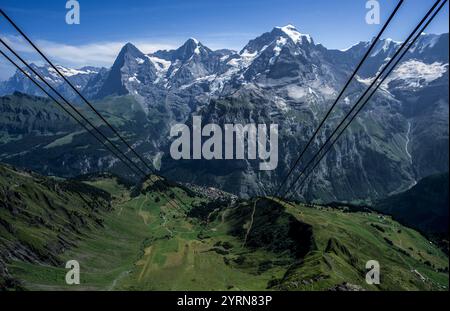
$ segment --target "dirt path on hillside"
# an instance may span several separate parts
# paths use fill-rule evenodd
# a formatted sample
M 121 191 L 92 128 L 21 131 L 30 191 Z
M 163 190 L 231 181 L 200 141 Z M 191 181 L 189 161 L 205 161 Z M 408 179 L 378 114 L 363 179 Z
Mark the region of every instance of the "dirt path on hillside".
M 115 279 L 113 281 L 111 285 L 107 290 L 110 291 L 114 290 L 114 289 L 118 282 L 119 281 L 127 276 L 131 271 L 123 271 L 123 272 L 119 274 L 119 276 Z
M 151 263 L 153 258 L 153 246 L 150 246 L 146 248 L 144 252 L 144 257 L 145 255 L 146 259 L 140 274 L 139 273 L 138 281 L 141 281 Z

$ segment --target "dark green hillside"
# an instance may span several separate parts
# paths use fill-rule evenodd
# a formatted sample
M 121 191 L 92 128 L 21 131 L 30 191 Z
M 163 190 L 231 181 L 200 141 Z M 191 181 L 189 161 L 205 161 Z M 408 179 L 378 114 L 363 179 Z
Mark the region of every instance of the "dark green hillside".
M 449 173 L 428 176 L 417 183 L 418 184 L 405 192 L 392 196 L 379 202 L 375 207 L 379 211 L 392 215 L 401 222 L 407 225 L 417 229 L 427 234 L 448 238 L 449 232 Z
M 52 101 L 48 99 L 19 93 L 11 95 L 0 97 L 0 161 L 15 166 L 30 169 L 45 175 L 72 177 L 82 174 L 108 170 L 131 179 L 136 177 L 130 175 L 130 171 L 119 161 L 115 161 L 110 152 L 84 129 L 74 121 Z M 106 119 L 132 144 L 137 143 L 136 148 L 141 154 L 153 148 L 152 138 L 158 139 L 161 127 L 159 115 L 153 112 L 153 120 L 148 120 L 136 100 L 129 96 L 118 97 L 110 97 L 93 103 Z M 80 111 L 107 136 L 115 142 L 114 135 L 99 120 L 87 106 L 76 106 Z M 119 148 L 124 148 L 123 144 L 116 141 Z M 149 136 L 151 140 L 147 142 Z
M 6 264 L 13 260 L 19 260 L 25 263 L 43 265 L 61 265 L 62 261 L 59 256 L 67 249 L 76 246 L 79 239 L 89 235 L 91 229 L 103 226 L 103 214 L 111 208 L 110 203 L 111 197 L 109 193 L 80 182 L 72 181 L 61 181 L 40 176 L 30 172 L 18 171 L 8 166 L 0 165 L 0 289 L 7 281 L 11 284 L 16 284 L 6 270 Z
M 1 143 L 5 143 L 9 140 L 18 140 L 22 139 L 24 135 L 41 135 L 60 132 L 64 131 L 68 131 L 73 128 L 75 124 L 65 112 L 57 107 L 51 100 L 15 92 L 14 95 L 0 97 L 0 131 Z

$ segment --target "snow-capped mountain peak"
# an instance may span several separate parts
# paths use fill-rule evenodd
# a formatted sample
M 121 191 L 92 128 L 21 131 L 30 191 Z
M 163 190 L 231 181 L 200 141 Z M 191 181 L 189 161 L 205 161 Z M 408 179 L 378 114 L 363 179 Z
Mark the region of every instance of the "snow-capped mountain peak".
M 201 43 L 201 42 L 194 38 L 189 38 L 182 46 L 177 49 L 173 51 L 169 51 L 167 52 L 171 54 L 171 61 L 173 62 L 177 60 L 184 61 L 188 60 L 189 59 L 194 55 L 206 55 L 208 54 L 212 51 Z
M 276 27 L 274 28 L 279 29 L 285 34 L 296 44 L 300 43 L 304 43 L 303 39 L 304 40 L 309 43 L 311 44 L 313 41 L 310 35 L 306 34 L 303 34 L 298 31 L 294 25 L 288 24 L 288 25 L 281 27 Z
M 371 56 L 375 56 L 381 53 L 384 57 L 388 54 L 392 54 L 393 51 L 397 50 L 397 48 L 403 43 L 394 40 L 390 38 L 386 38 L 381 40 L 377 43 L 375 51 L 373 52 Z
M 126 43 L 122 48 L 117 58 L 117 60 L 118 58 L 121 62 L 124 57 L 137 58 L 142 58 L 144 55 L 138 48 L 131 43 Z
M 190 41 L 192 41 L 196 44 L 198 45 L 200 43 L 199 40 L 195 39 L 197 38 L 191 37 L 187 40 Z

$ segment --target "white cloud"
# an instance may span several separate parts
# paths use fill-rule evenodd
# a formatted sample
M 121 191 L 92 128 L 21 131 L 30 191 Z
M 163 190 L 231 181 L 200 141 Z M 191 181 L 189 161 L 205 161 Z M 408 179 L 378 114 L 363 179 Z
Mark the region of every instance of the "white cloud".
M 77 45 L 72 45 L 43 40 L 36 40 L 35 43 L 52 61 L 59 64 L 69 66 L 84 66 L 88 65 L 97 66 L 104 66 L 108 67 L 112 65 L 120 50 L 126 43 L 120 41 L 92 43 Z M 14 36 L 1 37 L 17 51 L 23 53 L 24 58 L 30 61 L 30 56 L 34 59 L 39 59 L 38 55 L 28 43 L 22 38 Z M 177 44 L 148 42 L 138 40 L 134 42 L 130 41 L 144 53 L 148 53 L 163 49 L 169 49 L 176 48 Z

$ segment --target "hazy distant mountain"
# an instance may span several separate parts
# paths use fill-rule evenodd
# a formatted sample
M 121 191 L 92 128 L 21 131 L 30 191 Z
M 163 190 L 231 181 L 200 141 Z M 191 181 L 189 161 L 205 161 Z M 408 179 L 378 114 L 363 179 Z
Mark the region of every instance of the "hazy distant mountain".
M 14 75 L 6 81 L 0 82 L 0 95 L 4 95 L 11 94 L 17 91 L 28 94 L 42 96 L 45 94 L 30 81 L 28 77 L 24 76 L 21 72 L 17 71 Z M 57 68 L 70 82 L 80 90 L 84 88 L 90 79 L 96 76 L 99 72 L 99 68 L 88 66 L 78 69 L 74 69 L 58 65 Z M 34 64 L 30 64 L 31 67 L 45 78 L 48 83 L 49 83 L 65 96 L 66 96 L 70 99 L 74 99 L 76 94 L 74 92 L 64 81 L 59 75 L 50 65 L 38 66 Z M 31 70 L 26 69 L 26 72 L 35 77 L 36 81 L 41 82 L 38 77 L 33 74 Z

